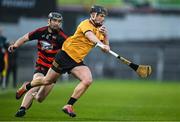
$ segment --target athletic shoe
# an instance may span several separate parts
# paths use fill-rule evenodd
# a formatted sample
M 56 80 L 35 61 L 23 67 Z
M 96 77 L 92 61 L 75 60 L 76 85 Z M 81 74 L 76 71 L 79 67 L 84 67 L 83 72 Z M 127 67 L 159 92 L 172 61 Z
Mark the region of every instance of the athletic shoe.
M 15 115 L 15 117 L 23 117 L 26 113 L 25 109 L 19 109 Z
M 71 105 L 65 105 L 62 109 L 63 112 L 67 114 L 71 117 L 76 117 L 76 114 L 74 113 L 73 106 Z
M 16 99 L 20 99 L 24 93 L 25 94 L 27 92 L 26 85 L 31 82 L 24 82 L 22 86 L 17 90 L 16 95 Z

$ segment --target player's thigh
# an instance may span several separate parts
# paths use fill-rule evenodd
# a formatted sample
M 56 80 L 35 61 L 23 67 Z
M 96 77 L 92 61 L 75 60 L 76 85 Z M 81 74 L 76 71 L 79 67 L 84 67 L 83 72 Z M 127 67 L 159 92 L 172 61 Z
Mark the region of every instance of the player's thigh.
M 53 82 L 53 84 L 42 86 L 40 88 L 37 94 L 38 95 L 44 97 L 46 97 L 50 92 L 53 88 L 55 84 Z
M 35 79 L 42 78 L 45 76 L 41 73 L 35 73 L 33 76 L 33 81 Z M 31 88 L 27 93 L 27 94 L 30 93 L 31 94 L 35 92 L 39 92 L 37 91 L 41 88 L 38 86 L 37 87 Z
M 44 74 L 40 73 L 35 73 L 33 76 L 33 80 L 40 78 L 43 78 L 44 76 Z
M 60 75 L 60 74 L 55 71 L 51 68 L 50 68 L 47 73 L 45 77 L 44 78 L 44 82 L 53 83 L 55 83 Z
M 77 78 L 81 81 L 92 82 L 92 75 L 90 69 L 86 66 L 77 66 L 71 70 L 71 73 Z

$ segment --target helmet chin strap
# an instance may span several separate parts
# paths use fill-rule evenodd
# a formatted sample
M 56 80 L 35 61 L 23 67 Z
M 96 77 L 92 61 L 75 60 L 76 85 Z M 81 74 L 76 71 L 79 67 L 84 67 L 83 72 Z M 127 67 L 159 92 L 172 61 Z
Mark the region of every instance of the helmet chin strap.
M 96 12 L 93 18 L 92 16 L 92 20 L 96 21 L 95 20 L 96 16 L 97 18 L 97 14 Z

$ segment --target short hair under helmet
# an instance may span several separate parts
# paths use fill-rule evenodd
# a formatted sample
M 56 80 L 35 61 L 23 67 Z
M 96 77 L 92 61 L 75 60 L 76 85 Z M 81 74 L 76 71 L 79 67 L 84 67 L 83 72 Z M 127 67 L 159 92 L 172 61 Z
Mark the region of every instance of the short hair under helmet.
M 98 14 L 101 14 L 99 13 L 107 15 L 108 14 L 107 9 L 101 6 L 95 5 L 94 4 L 91 8 L 90 13 L 95 12 Z
M 57 12 L 50 12 L 48 16 L 48 19 L 58 19 L 62 20 L 63 18 L 61 14 Z

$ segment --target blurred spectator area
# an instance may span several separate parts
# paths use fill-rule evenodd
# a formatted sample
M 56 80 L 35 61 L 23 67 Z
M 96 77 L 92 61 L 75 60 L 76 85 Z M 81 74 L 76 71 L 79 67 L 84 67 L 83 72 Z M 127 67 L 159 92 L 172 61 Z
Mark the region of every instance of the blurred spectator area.
M 54 0 L 0 0 L 0 16 L 1 14 L 0 21 L 2 22 L 6 22 L 4 23 L 11 22 L 18 22 L 19 18 L 23 16 L 23 17 L 27 17 L 29 18 L 34 17 L 38 18 L 42 17 L 46 17 L 49 12 L 55 10 L 56 1 Z
M 153 14 L 128 14 L 123 18 L 108 18 L 106 22 L 106 24 L 109 30 L 110 39 L 113 41 L 125 41 L 129 40 L 134 41 L 146 41 L 147 39 L 150 40 L 156 40 L 160 39 L 162 42 L 165 38 L 165 40 L 169 38 L 180 38 L 180 29 L 177 25 L 177 24 L 180 20 L 180 16 L 175 15 L 171 15 Z
M 167 10 L 171 11 L 174 10 L 179 11 L 180 9 L 180 1 L 178 0 L 57 0 L 57 6 L 61 7 L 61 9 L 76 9 L 80 8 L 79 9 L 83 8 L 88 9 L 89 7 L 90 6 L 94 4 L 101 5 L 102 5 L 108 8 L 108 9 L 115 10 L 131 10 L 138 11 L 138 9 L 141 10 L 143 9 L 148 12 L 151 10 Z

